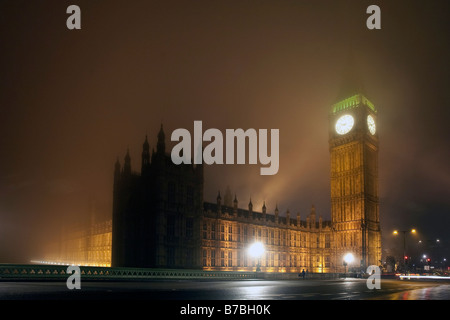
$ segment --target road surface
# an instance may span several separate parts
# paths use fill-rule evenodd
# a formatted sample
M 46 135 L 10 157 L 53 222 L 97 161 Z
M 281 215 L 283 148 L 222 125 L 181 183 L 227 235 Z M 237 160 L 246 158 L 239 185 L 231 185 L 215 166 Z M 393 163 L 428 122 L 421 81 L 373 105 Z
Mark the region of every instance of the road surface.
M 450 300 L 450 281 L 434 281 L 381 279 L 381 289 L 368 289 L 365 279 L 308 280 L 298 280 L 241 280 L 237 281 L 229 280 L 224 281 L 210 280 L 199 281 L 187 280 L 133 281 L 122 282 L 106 281 L 81 281 L 81 289 L 68 290 L 65 282 L 56 281 L 44 282 L 39 281 L 29 282 L 0 282 L 0 300 L 112 300 L 129 300 L 133 299 L 164 300 L 370 300 Z

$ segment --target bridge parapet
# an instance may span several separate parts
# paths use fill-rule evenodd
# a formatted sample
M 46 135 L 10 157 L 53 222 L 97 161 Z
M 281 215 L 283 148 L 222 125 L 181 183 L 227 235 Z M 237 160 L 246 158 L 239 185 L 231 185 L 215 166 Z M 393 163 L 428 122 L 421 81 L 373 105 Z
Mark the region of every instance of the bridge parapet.
M 205 271 L 201 270 L 179 269 L 163 269 L 141 268 L 124 268 L 102 267 L 94 267 L 80 266 L 80 271 L 82 279 L 87 280 L 131 280 L 174 279 L 228 279 L 232 280 L 245 279 L 254 279 L 261 278 L 260 274 L 253 272 Z M 0 264 L 0 281 L 5 280 L 65 280 L 72 274 L 67 272 L 68 265 L 64 265 L 28 264 L 21 265 L 15 264 Z

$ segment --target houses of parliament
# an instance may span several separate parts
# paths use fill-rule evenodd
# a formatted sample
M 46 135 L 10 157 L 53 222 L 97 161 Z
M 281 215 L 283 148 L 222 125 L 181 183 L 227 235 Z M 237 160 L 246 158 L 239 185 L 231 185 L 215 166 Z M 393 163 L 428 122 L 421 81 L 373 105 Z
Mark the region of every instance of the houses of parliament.
M 329 115 L 329 136 L 331 203 L 331 221 L 325 221 L 316 214 L 314 205 L 303 221 L 299 213 L 283 212 L 281 215 L 277 207 L 268 209 L 265 204 L 260 208 L 253 207 L 251 199 L 246 200 L 243 207 L 240 199 L 228 189 L 223 195 L 219 192 L 214 202 L 206 202 L 203 197 L 204 183 L 203 165 L 173 164 L 165 144 L 165 135 L 162 125 L 157 136 L 156 150 L 151 150 L 146 136 L 142 148 L 142 158 L 140 172 L 132 171 L 130 155 L 127 151 L 123 164 L 116 162 L 114 173 L 112 220 L 100 227 L 96 224 L 62 242 L 64 249 L 59 251 L 57 260 L 72 263 L 121 267 L 178 268 L 231 271 L 254 271 L 257 264 L 263 272 L 342 272 L 345 268 L 343 261 L 344 254 L 353 253 L 356 262 L 349 266 L 363 271 L 370 265 L 381 265 L 381 235 L 379 215 L 378 180 L 378 151 L 377 110 L 361 91 L 353 91 L 332 106 Z M 248 247 L 255 242 L 261 242 L 266 250 L 259 259 L 249 256 Z

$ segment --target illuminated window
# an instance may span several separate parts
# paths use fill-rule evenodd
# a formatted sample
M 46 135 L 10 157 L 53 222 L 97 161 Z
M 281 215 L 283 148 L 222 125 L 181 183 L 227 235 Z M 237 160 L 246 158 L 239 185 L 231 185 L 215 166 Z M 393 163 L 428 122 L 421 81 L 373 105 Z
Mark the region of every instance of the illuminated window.
M 207 259 L 207 250 L 203 250 L 203 266 L 207 266 L 207 261 L 206 263 Z
M 215 252 L 216 254 L 215 250 L 211 250 L 211 266 L 215 266 L 216 265 L 215 260 Z
M 325 237 L 325 248 L 329 248 L 331 247 L 330 242 L 331 244 L 331 239 L 330 234 L 326 234 Z
M 211 224 L 211 239 L 214 240 L 216 239 L 216 234 L 215 230 L 216 232 L 215 228 L 216 230 L 215 226 L 216 226 L 214 222 L 212 223 Z
M 325 256 L 325 267 L 330 267 L 330 256 Z

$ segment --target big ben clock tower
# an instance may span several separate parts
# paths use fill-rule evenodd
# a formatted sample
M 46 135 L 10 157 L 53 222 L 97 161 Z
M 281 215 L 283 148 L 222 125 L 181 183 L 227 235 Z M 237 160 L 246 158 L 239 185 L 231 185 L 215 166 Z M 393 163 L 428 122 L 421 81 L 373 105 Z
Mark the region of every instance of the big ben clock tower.
M 352 253 L 355 259 L 349 267 L 357 267 L 365 270 L 370 265 L 379 265 L 381 258 L 381 236 L 379 216 L 378 179 L 378 151 L 379 145 L 377 127 L 377 110 L 364 94 L 357 91 L 346 96 L 332 106 L 329 123 L 329 141 L 331 164 L 331 215 L 334 233 L 335 257 L 336 270 L 344 270 L 343 264 L 344 256 L 348 253 Z

